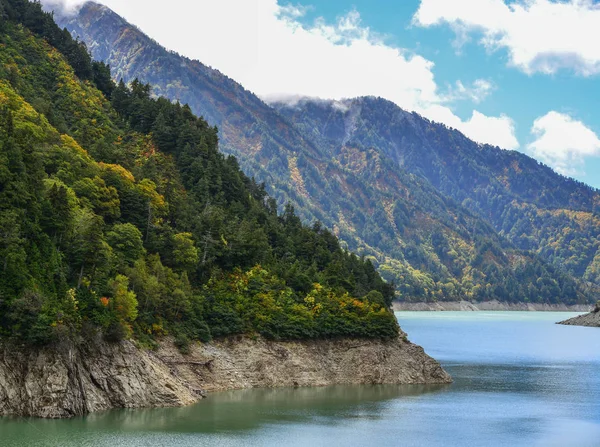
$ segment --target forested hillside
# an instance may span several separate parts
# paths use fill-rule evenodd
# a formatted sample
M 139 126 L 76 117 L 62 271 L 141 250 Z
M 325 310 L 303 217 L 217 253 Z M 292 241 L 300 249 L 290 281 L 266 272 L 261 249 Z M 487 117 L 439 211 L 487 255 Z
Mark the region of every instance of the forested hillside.
M 303 226 L 290 205 L 278 216 L 276 204 L 255 181 L 242 174 L 236 159 L 218 152 L 218 130 L 193 114 L 188 106 L 151 97 L 151 87 L 140 82 L 114 84 L 106 64 L 92 61 L 84 45 L 56 26 L 51 15 L 43 12 L 40 5 L 26 0 L 0 0 L 0 246 L 0 335 L 23 343 L 44 344 L 65 337 L 89 336 L 100 330 L 109 341 L 133 335 L 148 345 L 157 337 L 172 333 L 183 350 L 190 341 L 233 334 L 260 334 L 273 339 L 329 338 L 342 336 L 393 337 L 399 333 L 396 320 L 388 308 L 394 295 L 393 286 L 384 282 L 371 264 L 342 249 L 334 235 L 320 225 Z
M 405 112 L 394 104 L 380 98 L 359 98 L 335 104 L 330 101 L 303 100 L 292 106 L 280 104 L 275 107 L 330 154 L 335 155 L 349 145 L 376 150 L 407 171 L 427 179 L 437 190 L 460 203 L 484 219 L 518 248 L 533 251 L 549 262 L 578 278 L 600 285 L 600 193 L 587 185 L 561 175 L 522 153 L 474 143 L 459 132 L 437 123 L 431 122 L 415 113 Z
M 295 126 L 244 88 L 216 70 L 168 51 L 106 7 L 87 2 L 75 17 L 59 17 L 59 22 L 85 41 L 95 57 L 110 64 L 117 79 L 129 82 L 137 77 L 151 84 L 157 93 L 189 103 L 193 111 L 219 126 L 222 150 L 237 156 L 244 171 L 266 183 L 268 191 L 276 198 L 280 206 L 291 200 L 303 221 L 311 222 L 317 219 L 333 230 L 348 247 L 369 257 L 387 279 L 396 283 L 399 298 L 405 300 L 453 300 L 460 299 L 575 303 L 591 300 L 589 292 L 568 275 L 545 263 L 534 254 L 518 250 L 477 216 L 436 190 L 428 181 L 399 168 L 390 156 L 372 147 L 349 143 L 335 153 L 318 139 L 319 133 Z

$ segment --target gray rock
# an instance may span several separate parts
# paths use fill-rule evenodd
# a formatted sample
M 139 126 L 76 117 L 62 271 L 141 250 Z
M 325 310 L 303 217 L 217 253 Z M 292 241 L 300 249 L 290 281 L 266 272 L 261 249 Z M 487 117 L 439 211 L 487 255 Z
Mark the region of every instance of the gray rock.
M 175 347 L 172 340 L 164 340 L 156 352 L 139 349 L 130 341 L 113 344 L 98 342 L 75 346 L 70 344 L 36 350 L 0 345 L 0 415 L 31 416 L 49 418 L 65 418 L 113 408 L 132 408 L 188 405 L 200 399 L 209 391 L 258 387 L 319 386 L 335 384 L 388 383 L 395 384 L 448 383 L 452 380 L 438 362 L 425 354 L 422 348 L 407 341 L 403 333 L 399 338 L 387 341 L 377 340 L 347 339 L 294 342 L 273 342 L 260 338 L 236 337 L 192 346 L 190 354 L 184 356 Z
M 592 327 L 600 327 L 600 307 L 597 303 L 595 308 L 592 312 L 559 322 L 558 324 L 569 325 L 583 326 Z
M 78 346 L 71 344 L 41 349 L 16 349 L 12 346 L 0 346 L 0 415 L 31 416 L 49 418 L 64 418 L 117 407 L 128 408 L 163 406 L 178 406 L 195 402 L 197 398 L 185 383 L 170 374 L 166 365 L 154 359 L 151 353 L 138 349 L 129 341 L 116 344 L 99 342 Z

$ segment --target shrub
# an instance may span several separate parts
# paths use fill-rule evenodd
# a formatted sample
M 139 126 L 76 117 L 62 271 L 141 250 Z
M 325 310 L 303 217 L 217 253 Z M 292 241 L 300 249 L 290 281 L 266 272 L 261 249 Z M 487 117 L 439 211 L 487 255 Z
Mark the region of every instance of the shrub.
M 178 334 L 175 339 L 174 343 L 175 345 L 179 350 L 182 354 L 186 355 L 190 353 L 190 341 L 188 337 L 186 335 L 182 334 Z

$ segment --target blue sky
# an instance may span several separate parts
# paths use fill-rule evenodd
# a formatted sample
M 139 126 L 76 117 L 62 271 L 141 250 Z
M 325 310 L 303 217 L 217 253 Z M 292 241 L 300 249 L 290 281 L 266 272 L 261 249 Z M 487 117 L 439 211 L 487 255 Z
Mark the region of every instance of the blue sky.
M 494 85 L 494 91 L 476 107 L 483 113 L 492 116 L 506 114 L 514 120 L 516 136 L 520 144 L 519 150 L 532 155 L 525 148 L 536 139 L 530 132 L 534 120 L 552 110 L 569 115 L 582 122 L 600 136 L 600 75 L 583 76 L 567 68 L 551 74 L 537 73 L 529 74 L 508 65 L 509 58 L 506 50 L 488 51 L 476 42 L 479 33 L 475 32 L 470 40 L 459 49 L 454 44 L 457 36 L 450 26 L 425 27 L 413 25 L 413 17 L 419 8 L 421 0 L 352 0 L 311 0 L 311 7 L 303 19 L 306 24 L 320 16 L 331 22 L 341 15 L 356 11 L 360 13 L 362 24 L 385 35 L 390 44 L 413 51 L 434 62 L 433 72 L 439 85 L 452 84 L 458 79 L 467 84 L 477 79 L 491 80 Z M 579 180 L 600 188 L 600 155 L 585 157 L 582 165 L 575 168 L 570 174 Z M 472 110 L 472 104 L 464 101 L 458 101 L 452 104 L 453 111 L 463 119 L 468 119 Z
M 363 95 L 382 96 L 405 108 L 460 130 L 476 141 L 522 151 L 564 173 L 600 189 L 600 118 L 597 112 L 600 99 L 600 7 L 594 0 L 306 0 L 290 3 L 284 0 L 108 0 L 100 0 L 168 48 L 217 68 L 266 100 L 295 100 L 300 96 L 339 99 Z M 44 0 L 74 4 L 83 0 Z

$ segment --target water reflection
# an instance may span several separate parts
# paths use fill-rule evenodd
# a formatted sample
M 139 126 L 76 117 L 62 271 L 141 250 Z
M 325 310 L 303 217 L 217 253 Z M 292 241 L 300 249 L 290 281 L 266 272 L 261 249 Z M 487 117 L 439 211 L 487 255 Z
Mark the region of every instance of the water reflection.
M 22 431 L 24 422 L 31 429 L 46 433 L 58 432 L 63 429 L 93 431 L 104 430 L 125 432 L 152 431 L 189 433 L 204 432 L 228 432 L 258 429 L 261 425 L 287 422 L 304 423 L 321 419 L 322 423 L 335 424 L 346 418 L 363 418 L 378 419 L 386 401 L 423 395 L 441 391 L 449 385 L 370 385 L 366 386 L 339 386 L 312 388 L 256 389 L 213 393 L 206 399 L 190 407 L 139 410 L 118 410 L 95 414 L 67 421 L 54 421 L 30 419 L 0 419 L 0 431 L 4 434 Z
M 244 390 L 210 394 L 209 398 L 194 406 L 175 409 L 129 410 L 114 411 L 66 421 L 0 419 L 0 446 L 98 446 L 125 447 L 142 445 L 161 446 L 232 445 L 340 446 L 357 445 L 450 446 L 599 446 L 600 435 L 600 330 L 554 325 L 563 315 L 513 313 L 507 314 L 436 314 L 398 315 L 413 340 L 444 360 L 444 365 L 456 380 L 452 385 L 419 386 L 343 386 L 315 388 Z

